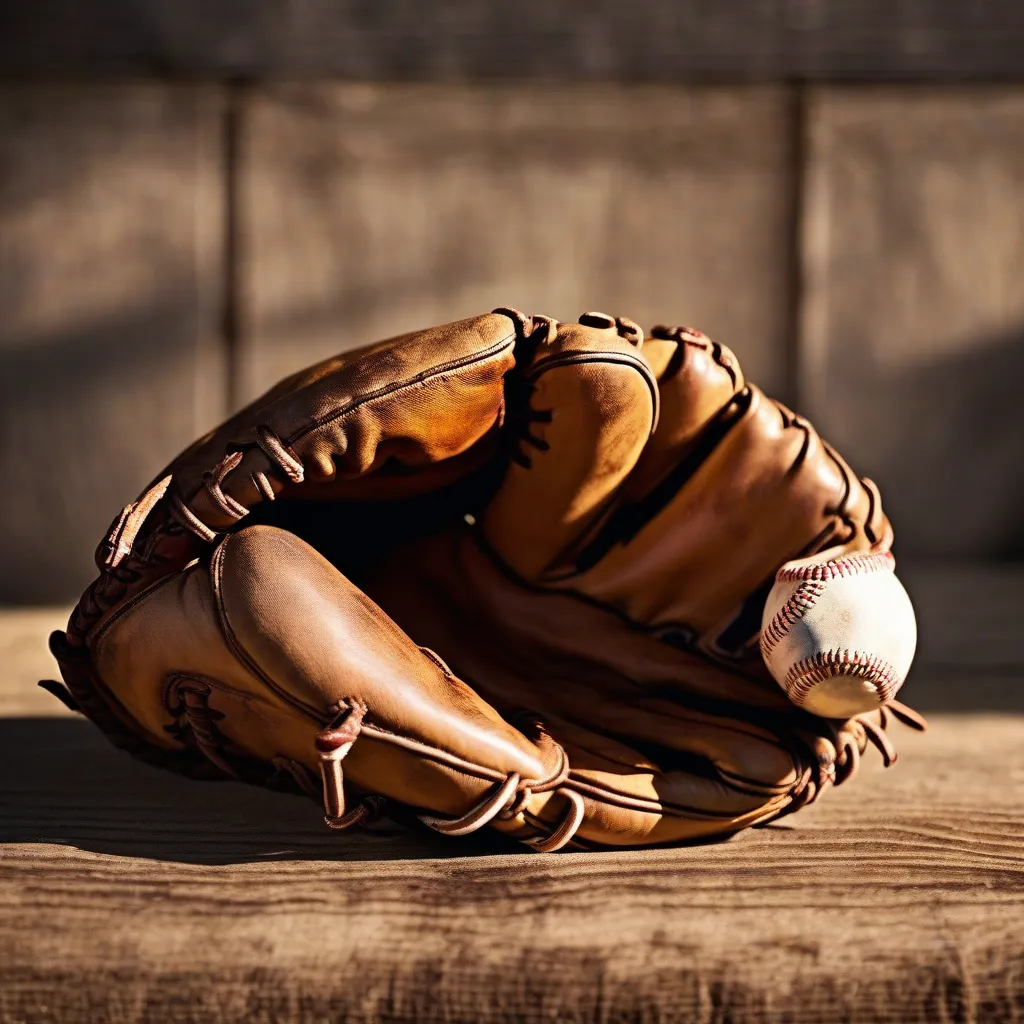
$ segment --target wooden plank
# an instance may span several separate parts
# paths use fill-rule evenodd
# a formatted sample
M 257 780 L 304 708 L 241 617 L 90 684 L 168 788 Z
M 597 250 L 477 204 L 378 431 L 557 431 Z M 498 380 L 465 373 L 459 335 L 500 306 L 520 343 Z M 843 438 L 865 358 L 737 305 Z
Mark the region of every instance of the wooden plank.
M 0 344 L 0 470 L 7 496 L 0 507 L 0 601 L 41 602 L 76 598 L 94 574 L 91 554 L 115 513 L 139 492 L 175 452 L 224 414 L 223 357 L 218 336 L 221 226 L 219 177 L 220 115 L 216 89 L 147 85 L 39 85 L 0 88 Z
M 811 102 L 805 228 L 805 302 L 802 337 L 802 408 L 859 470 L 877 479 L 896 527 L 898 551 L 915 557 L 1022 558 L 1019 506 L 1024 495 L 1024 466 L 1019 451 L 1024 422 L 1018 387 L 1024 371 L 1024 97 L 1015 90 L 983 89 L 960 91 L 838 89 L 816 91 Z
M 6 781 L 0 800 L 0 1018 L 6 1021 L 317 1021 L 322 1020 L 515 1021 L 519 1020 L 804 1021 L 1012 1020 L 1022 1005 L 1024 930 L 1024 716 L 940 717 L 921 741 L 900 736 L 904 758 L 890 773 L 875 766 L 804 814 L 722 844 L 688 849 L 542 856 L 510 850 L 496 839 L 337 834 L 323 828 L 313 803 L 227 784 L 194 784 L 137 765 L 109 747 L 88 723 L 58 718 L 0 719 L 0 767 Z
M 781 0 L 687 0 L 683 2 L 590 0 L 552 5 L 541 0 L 523 0 L 515 5 L 449 0 L 429 4 L 397 3 L 367 5 L 350 0 L 301 0 L 287 4 L 247 0 L 107 0 L 102 4 L 82 4 L 67 0 L 8 0 L 0 10 L 0 66 L 8 74 L 152 73 L 224 77 L 325 76 L 370 80 L 495 78 L 692 80 L 713 77 L 735 80 L 1020 80 L 1024 35 L 1024 8 L 1010 0 L 840 0 L 822 3 Z
M 778 88 L 692 89 L 657 87 L 589 88 L 302 85 L 256 90 L 245 110 L 241 143 L 242 395 L 253 395 L 286 373 L 345 348 L 508 304 L 569 320 L 592 308 L 634 318 L 648 329 L 658 322 L 695 324 L 735 348 L 751 378 L 785 394 L 792 269 L 788 264 L 792 213 L 791 104 Z

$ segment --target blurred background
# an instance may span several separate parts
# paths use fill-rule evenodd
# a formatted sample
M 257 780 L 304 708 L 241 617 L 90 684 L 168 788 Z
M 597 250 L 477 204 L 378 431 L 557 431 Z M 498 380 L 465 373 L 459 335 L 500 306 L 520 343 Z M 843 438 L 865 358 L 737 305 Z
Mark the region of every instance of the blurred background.
M 344 348 L 507 304 L 569 320 L 593 308 L 639 321 L 692 324 L 736 350 L 750 378 L 807 414 L 858 470 L 879 482 L 897 530 L 897 554 L 930 581 L 915 597 L 969 617 L 974 593 L 1019 598 L 1024 457 L 1024 5 L 1015 2 L 718 0 L 541 3 L 201 0 L 41 0 L 0 10 L 0 603 L 70 603 L 92 577 L 92 550 L 112 518 L 182 446 L 285 373 Z

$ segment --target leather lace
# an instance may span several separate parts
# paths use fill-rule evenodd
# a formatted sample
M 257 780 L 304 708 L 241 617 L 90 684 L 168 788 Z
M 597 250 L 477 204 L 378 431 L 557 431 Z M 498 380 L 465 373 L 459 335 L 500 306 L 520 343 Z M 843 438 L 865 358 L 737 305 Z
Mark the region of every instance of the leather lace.
M 257 424 L 253 429 L 255 442 L 232 442 L 227 447 L 227 454 L 213 469 L 203 472 L 200 483 L 211 503 L 227 517 L 236 522 L 248 515 L 249 509 L 223 490 L 223 484 L 226 477 L 242 463 L 246 449 L 258 447 L 285 478 L 294 483 L 302 483 L 306 474 L 303 463 L 268 424 Z M 170 512 L 184 527 L 208 543 L 216 542 L 218 534 L 199 518 L 179 495 L 170 495 Z M 260 470 L 254 470 L 250 478 L 264 500 L 275 501 L 276 494 L 268 477 Z
M 545 738 L 560 752 L 560 764 L 553 777 L 542 783 L 525 784 L 519 773 L 511 772 L 498 782 L 466 813 L 454 819 L 428 814 L 417 814 L 418 819 L 429 828 L 449 836 L 463 836 L 476 831 L 495 819 L 508 820 L 515 818 L 533 793 L 554 790 L 568 800 L 565 816 L 551 834 L 526 840 L 526 844 L 539 852 L 552 852 L 562 848 L 572 840 L 584 819 L 584 802 L 581 795 L 563 785 L 568 778 L 569 766 L 564 750 L 544 733 Z M 347 808 L 344 790 L 343 760 L 359 737 L 367 710 L 366 704 L 353 698 L 335 704 L 336 715 L 330 724 L 317 734 L 316 745 L 320 758 L 326 824 L 332 828 L 343 829 L 364 821 L 369 811 L 379 812 L 381 797 L 367 797 L 351 811 Z
M 884 766 L 888 768 L 898 759 L 897 752 L 887 732 L 893 718 L 918 731 L 924 731 L 927 727 L 926 720 L 914 710 L 898 701 L 892 700 L 879 709 L 879 720 L 877 724 L 868 718 L 854 718 L 845 723 L 842 732 L 837 735 L 836 784 L 841 783 L 853 775 L 859 766 L 860 756 L 869 743 L 877 749 L 882 757 Z
M 171 678 L 167 691 L 169 711 L 176 721 L 164 729 L 180 742 L 189 732 L 201 753 L 214 765 L 231 778 L 240 779 L 240 774 L 225 755 L 222 738 L 216 724 L 225 717 L 223 713 L 209 707 L 210 685 L 199 680 L 180 676 Z
M 158 552 L 158 538 L 179 536 L 184 532 L 182 526 L 171 518 L 159 525 L 140 550 L 132 549 L 128 556 L 116 564 L 104 567 L 100 574 L 87 588 L 71 616 L 67 629 L 68 639 L 77 647 L 83 646 L 87 635 L 105 613 L 122 602 L 129 588 L 155 567 L 171 564 L 169 559 Z

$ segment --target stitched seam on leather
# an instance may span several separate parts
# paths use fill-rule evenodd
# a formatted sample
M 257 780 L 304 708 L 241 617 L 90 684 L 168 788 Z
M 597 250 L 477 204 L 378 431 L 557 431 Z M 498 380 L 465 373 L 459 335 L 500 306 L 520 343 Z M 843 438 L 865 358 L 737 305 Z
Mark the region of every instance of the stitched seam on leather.
M 791 630 L 815 604 L 817 600 L 827 589 L 825 582 L 817 579 L 804 579 L 775 615 L 761 634 L 760 645 L 762 656 L 766 659 Z
M 315 431 L 346 416 L 367 403 L 389 396 L 404 389 L 415 386 L 431 379 L 474 364 L 486 362 L 515 345 L 515 334 L 491 345 L 483 351 L 435 366 L 403 381 L 397 381 L 355 398 L 340 408 L 323 417 L 311 419 L 302 429 L 283 439 L 282 443 L 288 448 Z M 201 481 L 189 490 L 186 501 L 190 501 L 206 486 Z
M 481 550 L 506 577 L 517 585 L 537 594 L 565 596 L 612 615 L 623 624 L 644 636 L 654 639 L 667 628 L 690 629 L 685 623 L 659 623 L 652 626 L 636 621 L 614 605 L 605 603 L 581 591 L 568 587 L 554 587 L 534 583 L 524 579 L 508 566 L 486 540 L 476 529 L 471 535 Z M 726 670 L 747 681 L 764 684 L 764 680 L 753 672 L 743 672 L 738 664 L 722 662 L 698 647 L 686 648 L 686 653 L 714 667 Z M 750 710 L 758 715 L 770 713 L 773 709 L 756 707 Z M 779 714 L 781 709 L 775 709 L 774 713 Z
M 162 587 L 179 578 L 182 572 L 194 562 L 189 562 L 178 572 L 169 574 L 161 577 L 116 607 L 96 630 L 91 633 L 88 644 L 90 651 L 98 653 L 97 649 L 102 643 L 107 632 L 141 601 Z
M 514 333 L 482 351 L 434 366 L 402 381 L 397 381 L 355 398 L 342 407 L 325 416 L 313 419 L 297 432 L 285 438 L 284 443 L 290 446 L 316 430 L 343 418 L 361 406 L 434 378 L 477 363 L 482 363 L 502 354 L 505 349 L 513 347 L 516 339 Z
M 838 454 L 828 443 L 821 439 L 822 447 L 825 453 L 833 462 L 844 483 L 844 493 L 832 513 L 849 529 L 848 537 L 856 536 L 857 528 L 850 516 L 849 504 L 853 489 L 853 482 L 855 478 L 852 473 L 843 463 Z M 866 534 L 873 543 L 875 538 L 870 536 L 866 529 Z
M 884 658 L 858 651 L 832 649 L 801 660 L 792 666 L 786 676 L 785 687 L 791 699 L 798 705 L 802 704 L 814 687 L 821 683 L 836 677 L 860 678 L 873 687 L 879 699 L 883 703 L 892 697 L 899 685 L 899 676 L 894 666 Z
M 734 388 L 738 380 L 735 358 L 725 357 L 722 344 L 713 340 L 699 330 L 679 325 L 656 325 L 651 332 L 652 339 L 676 342 L 677 350 L 689 346 L 710 355 L 713 361 L 730 376 Z
M 576 352 L 550 356 L 539 361 L 526 376 L 527 380 L 534 381 L 549 370 L 564 366 L 591 363 L 603 363 L 627 366 L 636 370 L 643 378 L 651 394 L 652 406 L 652 419 L 648 437 L 652 436 L 656 428 L 659 416 L 660 400 L 657 383 L 648 365 L 638 358 L 627 353 L 605 352 L 606 353 Z
M 865 478 L 860 478 L 860 483 L 868 498 L 868 511 L 865 517 L 864 528 L 865 536 L 874 544 L 879 540 L 873 525 L 876 517 L 880 518 L 880 525 L 884 524 L 884 515 L 882 514 L 880 494 L 873 482 Z
M 779 582 L 788 582 L 808 580 L 824 581 L 879 572 L 894 572 L 895 558 L 890 552 L 871 552 L 873 553 L 848 555 L 825 563 L 817 563 L 805 566 L 782 567 L 775 578 Z
M 723 348 L 721 344 L 711 341 L 711 354 L 713 361 L 725 371 L 729 376 L 732 382 L 734 389 L 738 381 L 738 375 L 736 371 L 736 365 L 733 359 L 727 359 L 723 354 Z M 698 342 L 692 338 L 685 338 L 682 343 L 692 346 L 697 346 Z
M 690 329 L 683 328 L 667 332 L 669 336 L 663 336 L 652 333 L 652 337 L 662 340 L 668 340 L 675 341 L 678 347 L 689 346 L 709 355 L 715 364 L 729 375 L 734 388 L 738 382 L 738 377 L 735 360 L 724 357 L 722 345 L 703 335 L 698 337 Z
M 501 781 L 507 777 L 507 772 L 476 763 L 422 741 L 400 735 L 379 725 L 363 722 L 363 732 L 373 734 L 377 739 L 402 747 L 431 758 L 447 766 L 478 778 L 483 778 L 493 781 Z M 521 786 L 533 789 L 542 788 L 559 775 L 562 767 L 560 762 L 558 769 L 546 779 L 534 779 L 521 776 Z

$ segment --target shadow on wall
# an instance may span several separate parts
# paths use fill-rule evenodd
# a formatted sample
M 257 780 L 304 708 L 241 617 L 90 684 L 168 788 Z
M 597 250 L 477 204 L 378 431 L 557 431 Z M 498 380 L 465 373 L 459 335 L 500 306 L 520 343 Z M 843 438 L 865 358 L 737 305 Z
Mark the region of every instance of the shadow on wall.
M 1000 336 L 976 339 L 961 352 L 888 375 L 866 367 L 861 375 L 843 386 L 855 387 L 863 397 L 854 422 L 845 424 L 844 434 L 855 439 L 839 446 L 860 471 L 877 481 L 896 529 L 898 552 L 916 558 L 955 557 L 1018 561 L 1024 557 L 1024 326 Z
M 220 312 L 221 242 L 220 189 L 213 130 L 219 125 L 215 90 L 142 81 L 132 85 L 37 82 L 5 85 L 0 92 L 0 455 L 4 492 L 0 512 L 0 602 L 44 602 L 73 599 L 90 580 L 93 547 L 113 517 L 196 432 L 224 411 L 211 407 L 223 393 L 217 322 Z
M 168 341 L 168 325 L 181 321 L 180 295 L 170 294 L 165 303 L 48 335 L 33 337 L 30 344 L 0 347 L 0 458 L 5 490 L 0 517 L 0 603 L 58 603 L 75 599 L 94 574 L 92 553 L 117 511 L 137 494 L 196 433 L 195 353 Z

